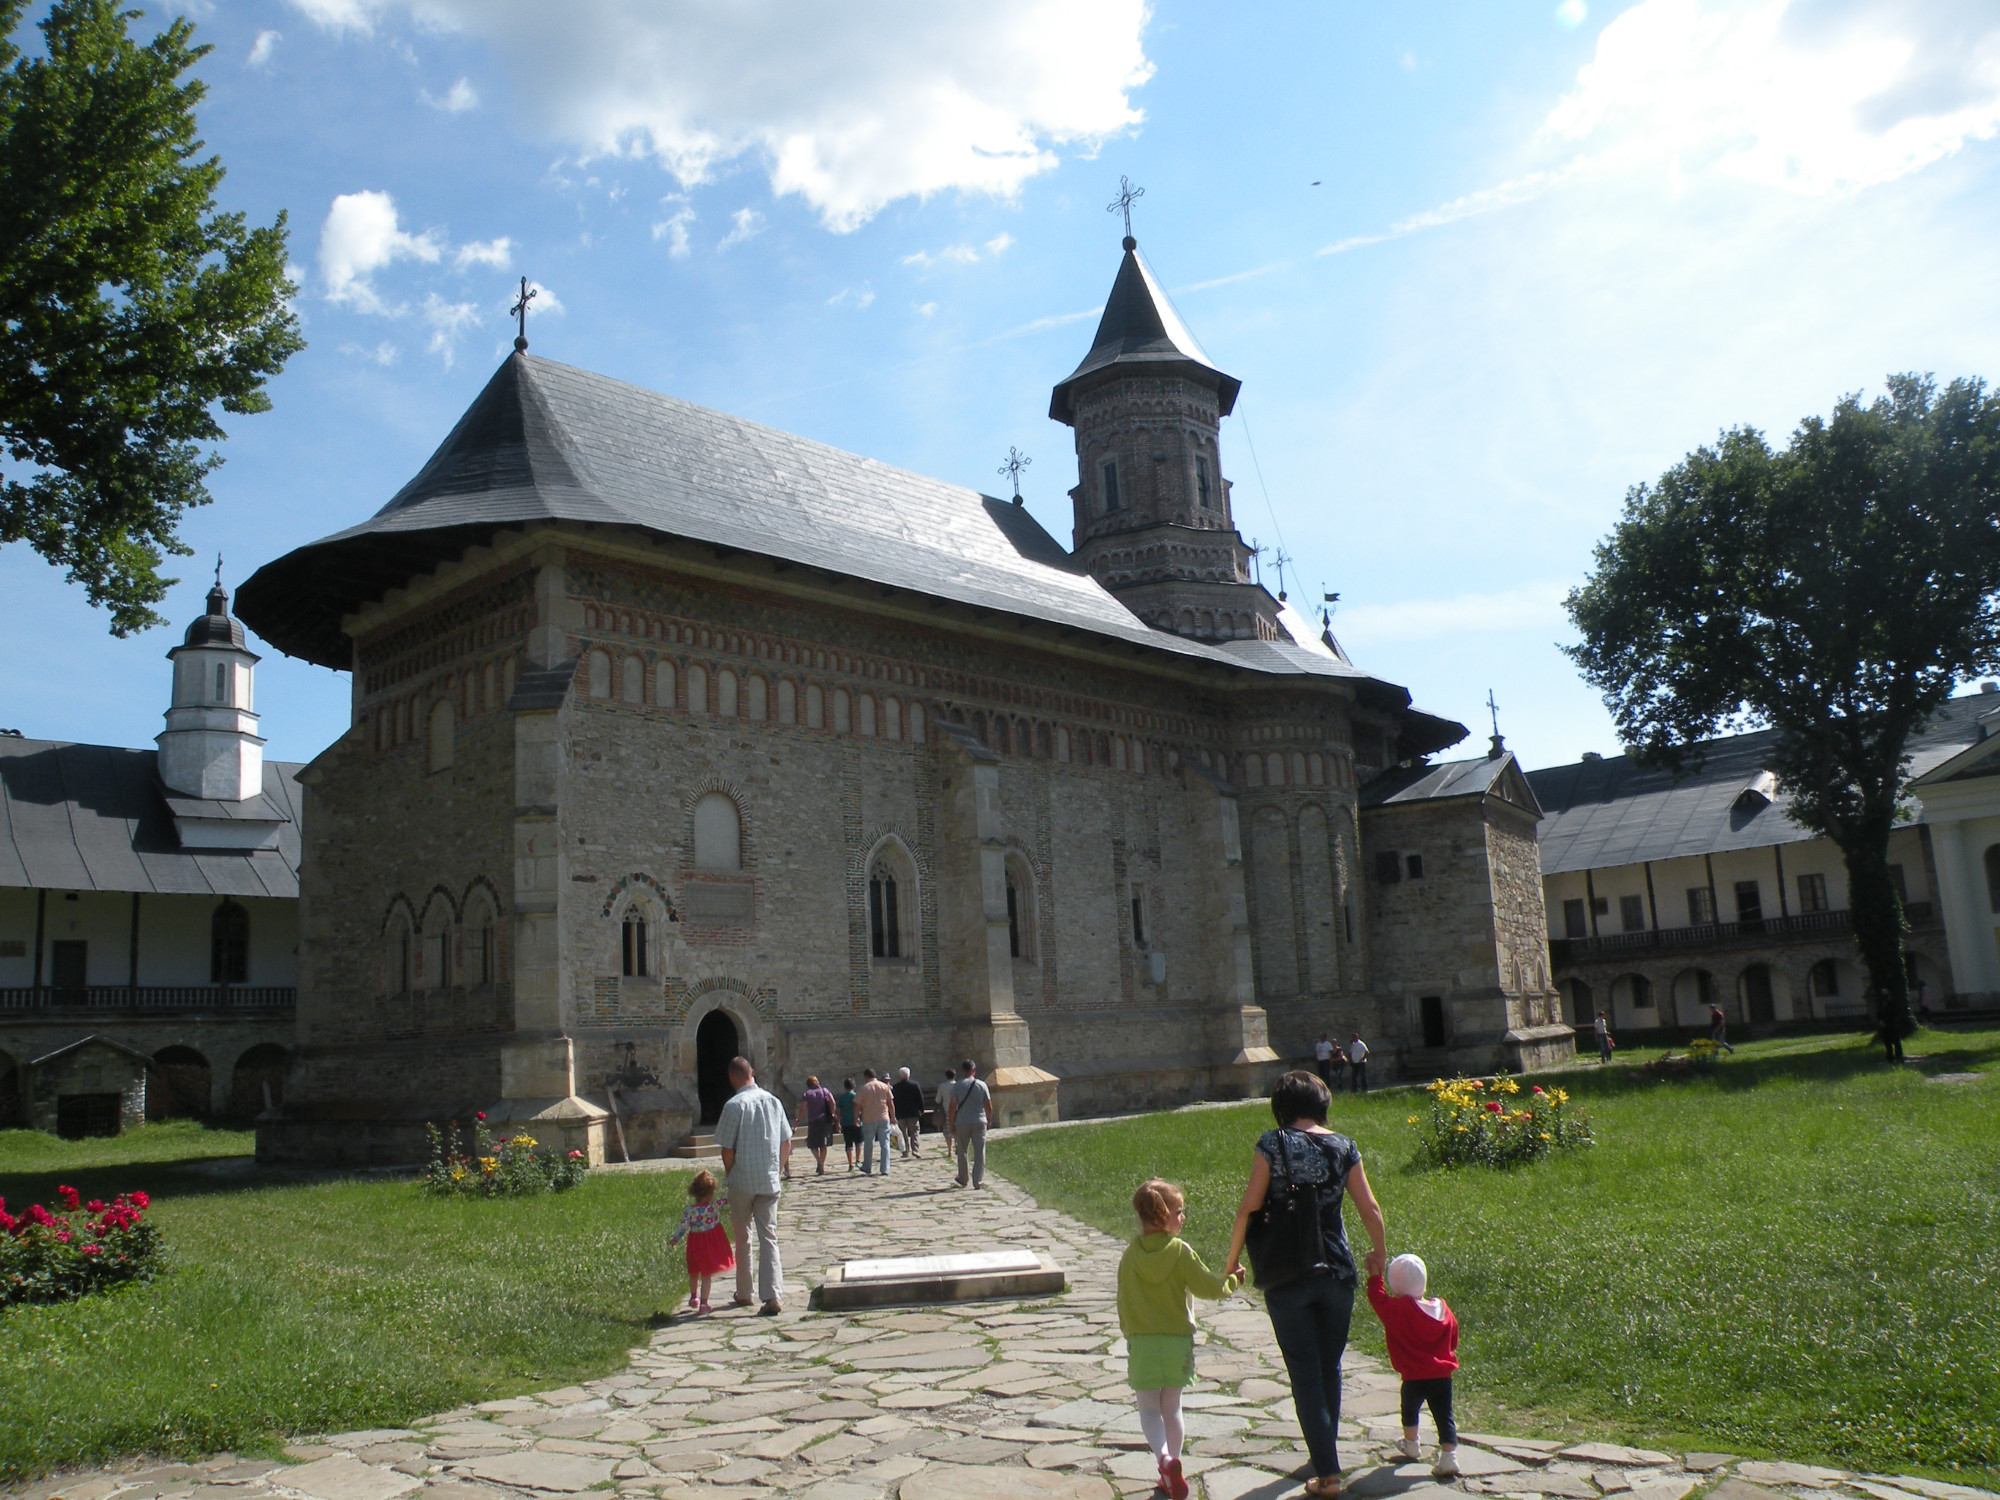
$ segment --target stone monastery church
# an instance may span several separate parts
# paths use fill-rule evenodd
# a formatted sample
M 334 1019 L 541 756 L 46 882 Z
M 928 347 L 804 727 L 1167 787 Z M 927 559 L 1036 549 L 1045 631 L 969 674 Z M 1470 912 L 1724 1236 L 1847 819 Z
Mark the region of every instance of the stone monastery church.
M 1533 793 L 1507 750 L 1453 764 L 1429 760 L 1467 734 L 1359 667 L 1251 578 L 1217 439 L 1240 386 L 1200 352 L 1129 239 L 1092 346 L 1049 407 L 1075 433 L 1074 550 L 1060 545 L 1021 507 L 535 356 L 518 344 L 430 460 L 372 519 L 271 562 L 240 588 L 239 614 L 284 652 L 352 673 L 352 729 L 306 769 L 296 1049 L 282 1104 L 260 1122 L 259 1153 L 270 1160 L 411 1160 L 425 1122 L 474 1112 L 592 1154 L 659 1155 L 721 1106 L 726 1059 L 741 1051 L 788 1102 L 805 1080 L 908 1065 L 928 1086 L 962 1056 L 978 1059 L 1004 1124 L 1250 1094 L 1324 1030 L 1367 1037 L 1381 1072 L 1542 1062 L 1573 1047 L 1549 979 Z

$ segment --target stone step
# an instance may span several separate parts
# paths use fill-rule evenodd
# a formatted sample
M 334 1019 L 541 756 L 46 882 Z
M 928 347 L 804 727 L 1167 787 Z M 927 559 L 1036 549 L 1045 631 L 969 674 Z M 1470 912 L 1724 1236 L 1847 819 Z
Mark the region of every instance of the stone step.
M 716 1144 L 714 1135 L 708 1131 L 689 1135 L 665 1154 L 670 1158 L 688 1160 L 720 1160 L 721 1148 Z M 795 1128 L 793 1139 L 795 1147 L 802 1147 L 806 1140 L 806 1132 L 801 1128 Z

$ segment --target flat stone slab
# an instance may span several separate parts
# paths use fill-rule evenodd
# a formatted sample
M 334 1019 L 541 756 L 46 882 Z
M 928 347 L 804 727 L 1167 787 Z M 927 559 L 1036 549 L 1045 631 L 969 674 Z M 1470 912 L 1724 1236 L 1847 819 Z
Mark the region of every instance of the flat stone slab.
M 1862 1479 L 1851 1479 L 1846 1483 L 1881 1497 L 1894 1497 L 1897 1491 L 1930 1497 L 1934 1500 L 2000 1500 L 1989 1492 L 1969 1487 L 1908 1476 L 1869 1475 Z
M 1848 1477 L 1846 1471 L 1796 1463 L 1749 1460 L 1737 1465 L 1736 1473 L 1742 1478 L 1758 1484 L 1800 1485 L 1817 1488 L 1827 1488 L 1840 1483 Z
M 1693 1452 L 1683 1456 L 1682 1463 L 1686 1469 L 1699 1473 L 1706 1473 L 1725 1466 L 1738 1459 L 1741 1455 L 1701 1452 Z
M 1297 1492 L 1300 1483 L 1287 1475 L 1275 1475 L 1266 1470 L 1239 1466 L 1209 1470 L 1202 1479 L 1209 1500 L 1280 1500 Z
M 1591 1463 L 1602 1463 L 1626 1465 L 1667 1465 L 1675 1462 L 1674 1456 L 1668 1453 L 1614 1444 L 1590 1442 L 1560 1449 L 1561 1456 Z
M 1525 1465 L 1503 1455 L 1460 1444 L 1457 1454 L 1461 1477 L 1478 1478 L 1523 1472 Z M 1533 1486 L 1523 1482 L 1522 1488 L 1537 1488 L 1550 1493 L 1541 1482 L 1542 1476 L 1538 1476 Z
M 319 1500 L 390 1500 L 408 1494 L 421 1486 L 422 1478 L 368 1465 L 344 1454 L 325 1458 L 285 1471 L 278 1481 L 285 1488 L 295 1490 Z
M 848 1262 L 831 1270 L 818 1289 L 819 1305 L 828 1311 L 877 1306 L 948 1303 L 1003 1298 L 1045 1297 L 1067 1290 L 1067 1277 L 1061 1268 L 1045 1256 L 1027 1250 Z
M 1116 1493 L 1106 1480 L 1093 1475 L 1060 1472 L 1024 1467 L 976 1467 L 935 1463 L 901 1482 L 900 1500 L 1115 1500 Z
M 487 1481 L 521 1488 L 560 1493 L 579 1493 L 612 1480 L 615 1463 L 608 1458 L 531 1450 L 517 1453 L 473 1460 L 463 1465 L 462 1472 Z

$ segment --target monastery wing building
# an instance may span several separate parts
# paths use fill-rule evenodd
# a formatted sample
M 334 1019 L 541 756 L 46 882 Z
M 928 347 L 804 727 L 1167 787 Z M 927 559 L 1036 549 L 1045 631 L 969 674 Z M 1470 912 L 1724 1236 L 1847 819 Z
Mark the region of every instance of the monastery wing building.
M 1359 668 L 1251 579 L 1217 442 L 1240 385 L 1201 354 L 1129 240 L 1090 352 L 1054 390 L 1050 415 L 1074 429 L 1079 475 L 1071 552 L 1020 507 L 516 350 L 424 467 L 373 519 L 270 563 L 240 589 L 240 615 L 285 652 L 352 673 L 352 729 L 307 769 L 296 1062 L 281 1107 L 259 1125 L 267 1159 L 409 1160 L 426 1122 L 473 1112 L 590 1150 L 658 1155 L 720 1108 L 727 1058 L 741 1051 L 789 1099 L 805 1080 L 909 1065 L 928 1087 L 963 1056 L 980 1061 L 1003 1124 L 1248 1094 L 1321 1031 L 1365 1034 L 1383 1063 L 1484 1066 L 1565 1051 L 1542 933 L 1531 793 L 1499 745 L 1479 776 L 1410 775 L 1466 733 Z M 1393 771 L 1396 880 L 1369 881 L 1364 786 Z

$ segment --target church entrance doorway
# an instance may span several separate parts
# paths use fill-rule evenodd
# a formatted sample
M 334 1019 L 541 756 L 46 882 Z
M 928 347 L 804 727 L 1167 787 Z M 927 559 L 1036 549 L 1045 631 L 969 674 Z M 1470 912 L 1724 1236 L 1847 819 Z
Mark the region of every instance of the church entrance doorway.
M 728 1074 L 729 1062 L 740 1053 L 740 1039 L 737 1027 L 728 1014 L 719 1009 L 710 1012 L 699 1023 L 696 1034 L 696 1072 L 702 1124 L 713 1124 L 718 1120 L 722 1107 L 733 1091 Z

